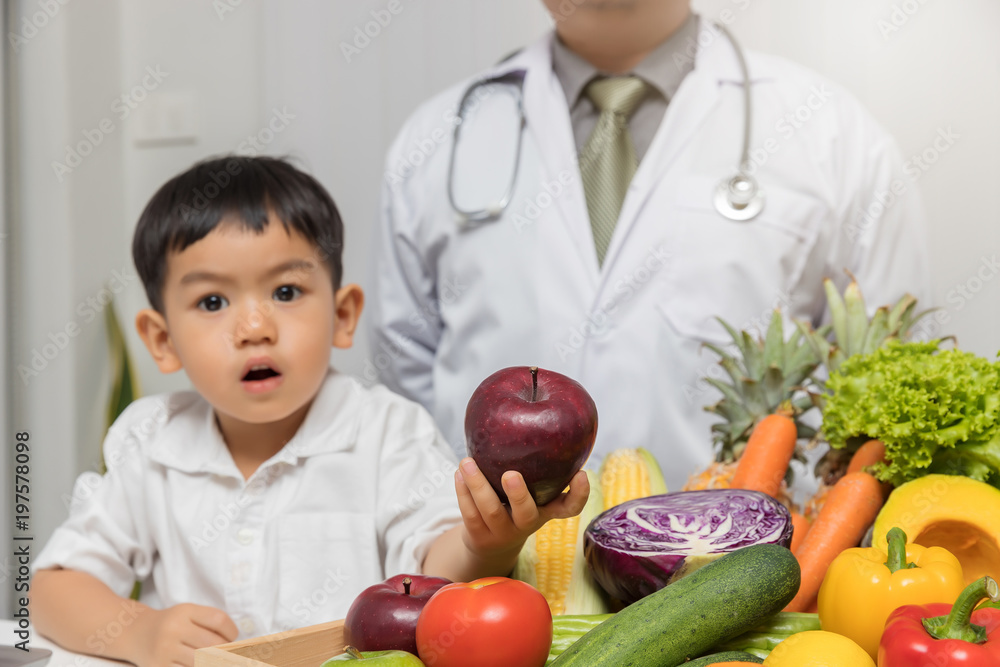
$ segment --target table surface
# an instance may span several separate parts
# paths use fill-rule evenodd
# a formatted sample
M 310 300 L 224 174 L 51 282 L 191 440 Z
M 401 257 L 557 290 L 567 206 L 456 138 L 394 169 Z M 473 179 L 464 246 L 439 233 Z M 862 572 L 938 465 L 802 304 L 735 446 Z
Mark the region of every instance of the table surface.
M 61 648 L 41 636 L 33 628 L 29 628 L 30 635 L 28 647 L 33 648 L 44 648 L 52 651 L 51 658 L 45 667 L 131 667 L 131 663 L 122 662 L 104 659 L 88 655 L 74 653 Z M 14 634 L 18 624 L 14 620 L 0 619 L 0 645 L 12 646 L 22 640 Z

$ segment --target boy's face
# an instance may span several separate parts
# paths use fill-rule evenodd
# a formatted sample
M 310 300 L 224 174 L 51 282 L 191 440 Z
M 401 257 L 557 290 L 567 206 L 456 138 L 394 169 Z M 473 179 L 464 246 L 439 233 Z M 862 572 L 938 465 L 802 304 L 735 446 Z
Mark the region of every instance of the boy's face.
M 136 319 L 140 334 L 163 373 L 184 368 L 198 392 L 214 407 L 225 434 L 227 423 L 264 424 L 303 419 L 328 370 L 331 346 L 349 348 L 362 304 L 361 289 L 352 284 L 334 292 L 330 273 L 315 247 L 297 232 L 287 230 L 273 217 L 261 235 L 224 222 L 201 240 L 169 256 L 163 292 L 164 314 L 144 309 Z

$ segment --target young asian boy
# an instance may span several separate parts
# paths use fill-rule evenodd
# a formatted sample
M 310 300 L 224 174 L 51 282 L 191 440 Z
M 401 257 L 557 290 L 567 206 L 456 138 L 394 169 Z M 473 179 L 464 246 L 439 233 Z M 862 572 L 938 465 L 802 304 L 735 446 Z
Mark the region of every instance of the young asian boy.
M 420 573 L 464 581 L 483 576 L 509 574 L 524 540 L 549 519 L 579 514 L 589 492 L 585 474 L 579 473 L 567 494 L 541 508 L 535 506 L 518 472 L 503 476 L 511 507 L 505 508 L 471 458 L 457 463 L 426 410 L 382 387 L 369 388 L 330 367 L 331 348 L 349 349 L 363 305 L 363 291 L 355 284 L 342 285 L 343 226 L 333 200 L 316 180 L 280 158 L 231 156 L 202 162 L 167 182 L 153 197 L 138 220 L 132 254 L 151 306 L 136 316 L 137 331 L 161 373 L 185 370 L 194 390 L 138 399 L 116 420 L 103 443 L 108 472 L 86 497 L 79 497 L 34 564 L 31 617 L 39 631 L 69 649 L 142 665 L 192 665 L 196 648 L 341 618 L 359 591 L 396 573 Z M 139 600 L 129 599 L 135 582 L 142 582 Z

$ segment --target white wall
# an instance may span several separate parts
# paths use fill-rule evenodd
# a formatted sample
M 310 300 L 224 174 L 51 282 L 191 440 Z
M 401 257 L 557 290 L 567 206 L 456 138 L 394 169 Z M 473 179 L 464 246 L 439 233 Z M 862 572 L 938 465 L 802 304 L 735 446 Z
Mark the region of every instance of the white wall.
M 265 128 L 276 108 L 296 116 L 266 147 L 269 153 L 294 155 L 331 190 L 347 223 L 346 279 L 362 282 L 385 150 L 403 119 L 423 98 L 528 43 L 551 25 L 538 0 L 400 0 L 402 9 L 349 63 L 340 49 L 390 1 L 250 0 L 92 0 L 67 4 L 16 53 L 7 53 L 19 74 L 21 123 L 17 229 L 13 231 L 14 366 L 25 363 L 71 323 L 80 330 L 27 386 L 12 372 L 6 380 L 15 398 L 14 424 L 30 430 L 38 446 L 33 491 L 36 535 L 43 540 L 66 514 L 62 499 L 77 472 L 96 466 L 108 386 L 106 344 L 100 318 L 88 323 L 78 309 L 116 284 L 114 271 L 125 272 L 126 289 L 116 297 L 146 394 L 188 386 L 184 375 L 160 376 L 132 331 L 131 320 L 146 298 L 131 272 L 129 245 L 134 224 L 147 199 L 164 180 L 207 155 L 229 152 Z M 996 0 L 954 0 L 949 3 L 914 0 L 700 0 L 695 3 L 708 17 L 730 8 L 735 33 L 747 47 L 784 55 L 817 69 L 850 88 L 895 135 L 907 156 L 929 149 L 939 128 L 950 127 L 961 136 L 918 181 L 928 207 L 937 299 L 951 318 L 944 332 L 957 334 L 963 347 L 992 358 L 997 350 L 999 282 L 981 260 L 1000 251 L 1000 232 L 990 187 L 1000 176 L 1000 165 L 993 157 L 1000 148 L 1000 43 L 993 38 L 1000 14 Z M 50 165 L 106 118 L 115 128 L 61 184 Z M 141 85 L 149 67 L 165 74 L 126 119 L 112 109 L 116 97 Z M 905 5 L 916 10 L 897 31 L 883 38 L 877 23 Z M 343 370 L 362 372 L 367 352 L 363 344 L 334 360 Z M 38 12 L 38 0 L 17 0 L 21 16 Z M 157 142 L 151 124 L 162 111 L 165 135 Z M 967 300 L 954 290 L 959 286 L 978 289 Z M 187 105 L 180 120 L 169 114 Z

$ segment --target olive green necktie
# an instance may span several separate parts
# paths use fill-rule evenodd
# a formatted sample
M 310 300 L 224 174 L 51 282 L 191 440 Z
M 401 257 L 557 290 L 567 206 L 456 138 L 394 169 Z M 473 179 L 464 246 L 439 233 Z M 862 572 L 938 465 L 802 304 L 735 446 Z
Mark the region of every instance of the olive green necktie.
M 599 265 L 602 265 L 630 182 L 637 168 L 637 161 L 633 142 L 628 129 L 628 120 L 648 90 L 645 82 L 634 76 L 596 79 L 590 82 L 584 91 L 601 113 L 580 157 L 580 168 Z

